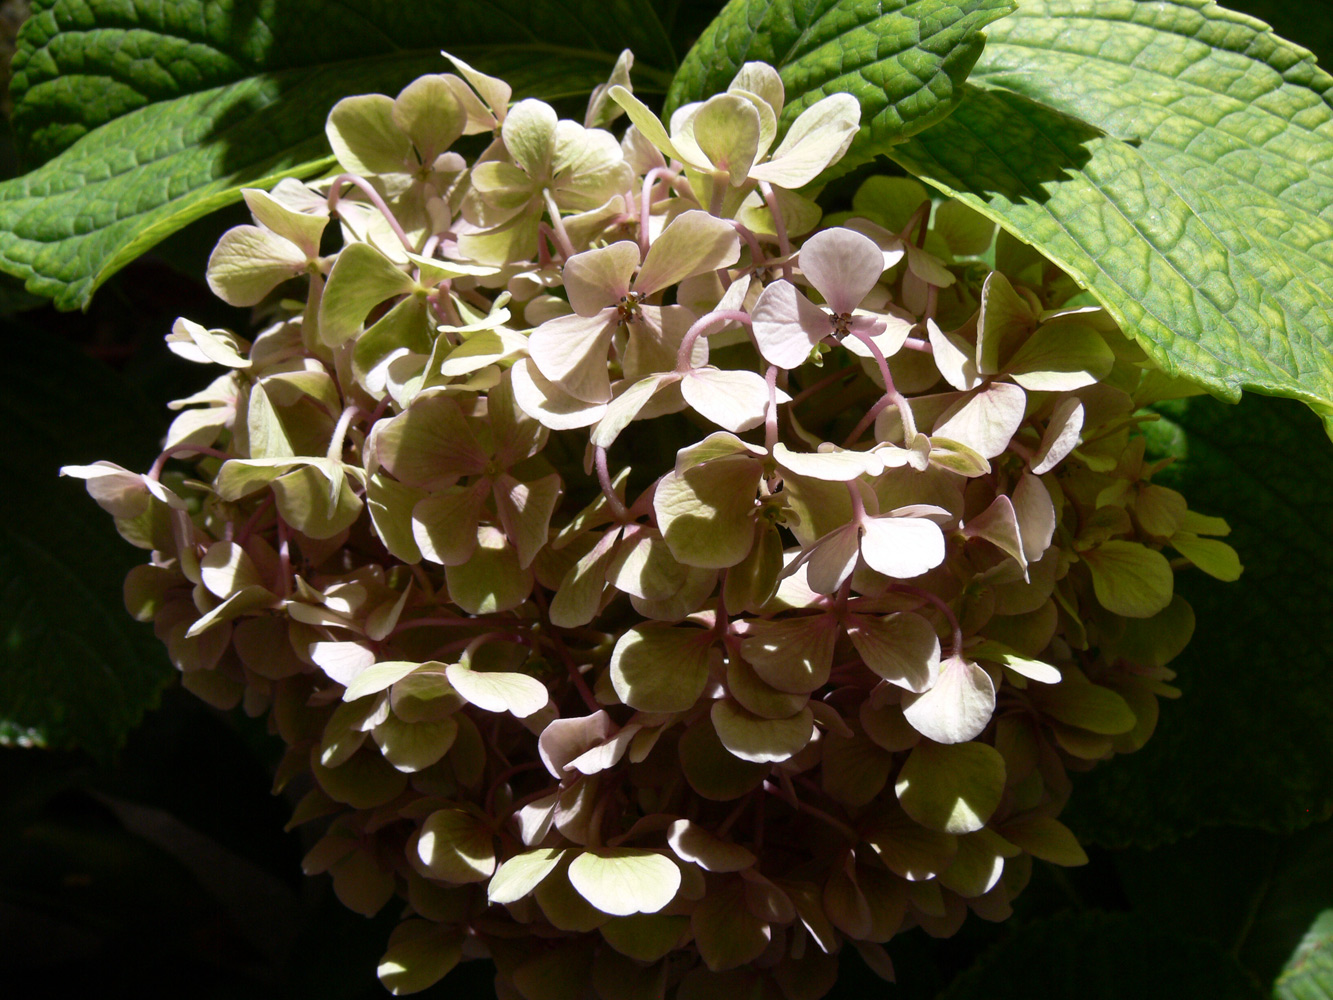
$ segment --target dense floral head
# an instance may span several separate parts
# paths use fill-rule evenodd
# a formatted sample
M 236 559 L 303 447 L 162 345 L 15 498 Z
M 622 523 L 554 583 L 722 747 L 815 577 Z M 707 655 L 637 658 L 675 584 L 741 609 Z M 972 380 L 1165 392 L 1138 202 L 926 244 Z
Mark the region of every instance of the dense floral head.
M 252 341 L 181 319 L 166 339 L 180 357 L 224 369 L 204 390 L 179 402 L 163 455 L 145 476 L 106 463 L 69 468 L 151 560 L 125 582 L 130 612 L 155 626 L 188 688 L 212 704 L 264 716 L 288 747 L 276 788 L 302 791 L 292 824 L 320 823 L 304 868 L 329 874 L 347 906 L 372 915 L 399 895 L 407 908 L 379 971 L 395 994 L 429 987 L 463 957 L 492 957 L 505 997 L 823 995 L 844 945 L 891 978 L 884 942 L 911 926 L 950 935 L 970 912 L 1001 920 L 1036 859 L 1078 865 L 1085 855 L 1057 817 L 1070 792 L 1066 773 L 1145 742 L 1194 617 L 1173 589 L 1173 569 L 1190 565 L 1227 580 L 1241 572 L 1223 524 L 1152 481 L 1139 407 L 1190 390 L 1157 372 L 1103 311 L 984 219 L 904 178 L 870 178 L 847 213 L 821 227 L 810 184 L 845 151 L 860 121 L 855 100 L 835 94 L 806 109 L 780 137 L 783 85 L 771 67 L 747 63 L 727 92 L 661 121 L 631 94 L 626 56 L 579 125 L 461 62 L 402 91 L 341 101 L 328 120 L 339 172 L 323 181 L 245 192 L 255 222 L 224 235 L 210 263 L 209 282 L 230 303 L 255 306 L 264 326 Z M 451 147 L 466 134 L 491 139 L 470 165 Z M 619 138 L 601 128 L 623 107 L 632 124 Z M 331 224 L 342 248 L 324 255 Z

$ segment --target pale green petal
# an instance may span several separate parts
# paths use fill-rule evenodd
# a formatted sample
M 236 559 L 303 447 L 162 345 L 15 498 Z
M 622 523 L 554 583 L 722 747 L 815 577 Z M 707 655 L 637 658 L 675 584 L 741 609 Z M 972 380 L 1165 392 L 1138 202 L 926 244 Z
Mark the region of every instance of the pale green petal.
M 558 866 L 566 853 L 565 849 L 539 848 L 516 856 L 505 861 L 496 871 L 488 886 L 488 899 L 494 903 L 512 903 L 528 895 Z
M 408 137 L 416 148 L 422 163 L 428 165 L 444 152 L 462 135 L 467 115 L 445 75 L 427 75 L 418 78 L 402 90 L 393 102 L 392 120 L 397 129 Z
M 306 272 L 308 263 L 305 253 L 297 245 L 270 231 L 256 226 L 242 225 L 226 231 L 210 256 L 207 268 L 207 281 L 211 290 L 231 306 L 254 306 L 282 282 Z
M 762 464 L 743 451 L 743 457 L 720 458 L 689 466 L 679 472 L 681 459 L 678 455 L 677 471 L 670 472 L 660 480 L 654 496 L 654 509 L 663 537 L 673 556 L 686 565 L 704 568 L 724 568 L 736 565 L 749 553 L 752 543 L 756 492 L 763 474 Z
M 544 708 L 550 698 L 545 686 L 538 680 L 525 674 L 509 672 L 484 672 L 473 670 L 461 664 L 450 664 L 446 670 L 446 675 L 453 688 L 468 702 L 486 711 L 499 713 L 508 712 L 518 718 L 525 718 Z
M 814 180 L 823 170 L 841 157 L 855 136 L 860 123 L 860 105 L 856 98 L 848 94 L 833 94 L 813 104 L 798 117 L 768 161 L 752 169 L 750 175 L 753 179 L 767 181 L 781 187 L 792 189 L 802 187 Z
M 657 913 L 674 898 L 681 882 L 680 871 L 676 864 L 662 854 L 632 848 L 602 848 L 582 853 L 571 862 L 568 873 L 571 884 L 593 906 L 605 913 L 621 916 L 637 913 Z
M 1069 391 L 1093 384 L 1108 376 L 1115 361 L 1113 353 L 1097 330 L 1073 317 L 1045 324 L 1026 340 L 1005 366 L 1005 372 L 1024 388 L 1033 391 Z
M 507 149 L 517 165 L 532 179 L 542 181 L 549 179 L 552 158 L 554 154 L 557 115 L 550 105 L 536 99 L 524 99 L 510 108 L 501 130 L 501 136 Z
M 994 748 L 984 743 L 968 742 L 950 746 L 923 743 L 914 748 L 900 771 L 895 787 L 899 801 L 908 815 L 926 828 L 944 833 L 959 834 L 982 829 L 999 804 L 1005 786 L 1006 774 L 1004 759 Z
M 337 103 L 330 112 L 326 127 L 326 135 L 341 166 L 351 172 L 363 175 L 390 173 L 404 170 L 411 155 L 410 140 L 393 121 L 393 100 L 385 95 L 372 94 L 345 98 Z
M 688 711 L 702 694 L 708 676 L 711 636 L 706 632 L 693 628 L 683 628 L 646 624 L 626 631 L 616 643 L 610 660 L 610 676 L 617 695 L 626 704 L 641 711 L 670 713 Z
M 416 847 L 419 860 L 432 877 L 456 884 L 488 881 L 496 871 L 494 834 L 485 822 L 472 814 L 459 809 L 443 809 L 431 814 L 423 823 Z
M 457 927 L 437 924 L 429 920 L 411 919 L 399 925 L 390 937 L 387 949 L 377 967 L 377 974 L 385 989 L 395 996 L 404 996 L 425 990 L 445 977 L 461 961 L 464 932 Z
M 357 334 L 371 309 L 385 300 L 411 291 L 414 286 L 413 280 L 370 244 L 354 243 L 341 251 L 328 278 L 319 307 L 319 327 L 321 340 L 328 346 L 336 347 Z
M 1170 545 L 1183 555 L 1202 571 L 1224 582 L 1230 582 L 1239 579 L 1243 568 L 1235 549 L 1223 542 L 1209 538 L 1201 538 L 1193 533 L 1181 531 L 1171 537 Z
M 1097 600 L 1109 611 L 1132 618 L 1148 618 L 1165 609 L 1171 601 L 1174 581 L 1169 562 L 1161 553 L 1134 542 L 1113 539 L 1081 555 L 1090 572 Z
M 327 210 L 317 214 L 297 211 L 260 189 L 246 188 L 241 191 L 248 207 L 258 223 L 295 245 L 309 261 L 318 260 L 320 240 L 329 220 Z
M 809 743 L 814 730 L 813 714 L 807 704 L 794 716 L 784 719 L 768 719 L 752 714 L 734 702 L 725 699 L 714 702 L 710 711 L 710 717 L 723 745 L 730 752 L 741 759 L 758 763 L 785 761 L 798 753 Z
M 520 565 L 517 552 L 503 532 L 493 526 L 482 526 L 477 531 L 477 546 L 468 560 L 461 565 L 445 565 L 445 575 L 450 598 L 469 614 L 491 614 L 511 610 L 526 600 L 531 591 L 534 580 L 532 572 Z
M 623 108 L 638 132 L 654 146 L 670 158 L 681 159 L 671 141 L 663 124 L 651 110 L 623 87 L 613 86 L 608 95 Z
M 730 224 L 703 211 L 692 210 L 683 213 L 670 222 L 650 247 L 634 285 L 634 290 L 646 296 L 675 284 L 689 277 L 732 265 L 739 259 L 740 237 Z

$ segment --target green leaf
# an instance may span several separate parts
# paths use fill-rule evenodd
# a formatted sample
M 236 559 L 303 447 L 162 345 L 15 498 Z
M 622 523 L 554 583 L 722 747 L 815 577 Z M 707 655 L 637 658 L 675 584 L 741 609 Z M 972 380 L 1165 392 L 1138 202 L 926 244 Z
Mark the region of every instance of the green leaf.
M 1333 618 L 1324 613 L 1333 572 L 1333 527 L 1328 514 L 1328 498 L 1333 492 L 1333 462 L 1317 421 L 1290 403 L 1249 396 L 1236 408 L 1202 396 L 1158 406 L 1169 418 L 1150 426 L 1152 452 L 1173 454 L 1177 461 L 1154 477 L 1154 482 L 1180 490 L 1200 513 L 1223 516 L 1234 529 L 1229 537 L 1247 566 L 1240 582 L 1226 585 L 1190 568 L 1177 573 L 1176 588 L 1194 609 L 1197 626 L 1192 641 L 1169 666 L 1179 672 L 1180 700 L 1163 702 L 1157 731 L 1143 749 L 1078 776 L 1066 821 L 1081 838 L 1109 846 L 1148 846 L 1173 841 L 1206 826 L 1234 824 L 1289 832 L 1333 813 L 1333 743 L 1322 735 L 1333 731 L 1333 685 L 1327 665 L 1333 643 Z
M 1045 1000 L 1122 1000 L 1128 998 L 1207 997 L 1211 1000 L 1257 1000 L 1259 992 L 1237 961 L 1212 942 L 1178 936 L 1127 914 L 1084 913 L 1029 923 L 1002 944 L 995 946 L 939 995 L 938 1000 L 1018 1000 L 1041 997 Z
M 1016 7 L 1009 0 L 731 0 L 687 54 L 667 94 L 667 111 L 724 90 L 745 61 L 765 61 L 778 69 L 787 94 L 779 129 L 787 128 L 801 112 L 829 94 L 844 92 L 857 96 L 862 108 L 862 126 L 847 155 L 833 168 L 840 172 L 871 158 L 890 144 L 942 120 L 957 105 L 963 83 L 985 43 L 980 30 Z
M 949 125 L 923 133 L 889 152 L 906 169 L 977 209 L 1047 255 L 1093 293 L 1166 372 L 1191 379 L 1233 402 L 1244 388 L 1301 399 L 1333 422 L 1333 79 L 1318 68 L 1308 52 L 1277 37 L 1260 22 L 1200 0 L 1139 4 L 1108 0 L 1033 0 L 993 30 Z
M 7 382 L 0 409 L 8 431 L 6 439 L 7 482 L 0 499 L 0 743 L 58 748 L 81 747 L 103 756 L 118 747 L 174 674 L 150 627 L 132 621 L 119 600 L 124 574 L 146 557 L 119 538 L 78 481 L 57 478 L 58 465 L 113 456 L 128 468 L 146 468 L 157 450 L 153 428 L 159 425 L 149 406 L 120 376 L 39 330 L 15 325 L 8 330 Z
M 238 199 L 243 186 L 267 187 L 285 175 L 309 176 L 332 164 L 323 130 L 329 109 L 343 96 L 373 92 L 394 94 L 418 75 L 452 70 L 439 52 L 443 47 L 513 84 L 517 96 L 580 97 L 608 76 L 618 54 L 627 45 L 642 55 L 634 76 L 642 91 L 664 82 L 651 63 L 672 64 L 670 44 L 647 0 L 595 4 L 595 18 L 556 4 L 531 5 L 514 0 L 397 4 L 352 0 L 331 6 L 307 0 L 266 0 L 247 4 L 184 0 L 164 4 L 140 0 L 45 0 L 25 25 L 14 65 L 15 125 L 37 170 L 0 185 L 0 269 L 24 279 L 29 291 L 54 297 L 59 308 L 81 308 L 107 276 L 189 222 Z
M 1275 984 L 1274 994 L 1275 1000 L 1327 1000 L 1333 996 L 1333 909 L 1325 909 L 1310 927 L 1287 966 Z

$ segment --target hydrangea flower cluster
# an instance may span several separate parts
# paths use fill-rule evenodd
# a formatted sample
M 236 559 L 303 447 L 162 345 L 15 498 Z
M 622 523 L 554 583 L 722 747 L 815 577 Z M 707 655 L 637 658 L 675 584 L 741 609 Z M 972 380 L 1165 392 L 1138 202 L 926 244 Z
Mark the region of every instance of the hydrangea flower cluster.
M 1221 520 L 1194 512 L 1144 458 L 1141 406 L 1189 389 L 1162 374 L 1059 270 L 958 203 L 935 203 L 914 180 L 871 177 L 842 216 L 826 219 L 804 189 L 844 153 L 860 123 L 857 101 L 836 93 L 808 106 L 778 142 L 784 88 L 772 67 L 748 63 L 725 92 L 661 121 L 630 92 L 628 52 L 579 125 L 461 62 L 402 91 L 342 100 L 327 120 L 339 172 L 320 181 L 244 192 L 255 223 L 228 231 L 210 259 L 210 285 L 227 303 L 255 307 L 265 326 L 253 340 L 179 319 L 166 341 L 178 356 L 224 369 L 203 391 L 180 401 L 159 461 L 143 476 L 107 463 L 71 468 L 129 541 L 152 554 L 125 582 L 129 611 L 155 626 L 187 688 L 213 705 L 265 716 L 287 746 L 275 789 L 305 788 L 291 824 L 324 823 L 304 869 L 331 873 L 339 899 L 361 914 L 403 908 L 379 973 L 394 994 L 425 989 L 465 957 L 492 957 L 502 997 L 822 997 L 845 945 L 891 979 L 884 942 L 911 926 L 949 936 L 968 915 L 1003 920 L 1037 858 L 1070 866 L 1086 856 L 1058 816 L 1071 791 L 1067 773 L 1144 744 L 1194 618 L 1173 589 L 1173 570 L 1188 564 L 1227 580 L 1241 571 Z M 488 143 L 470 163 L 452 147 L 473 134 Z M 620 140 L 605 128 L 623 109 L 631 123 Z

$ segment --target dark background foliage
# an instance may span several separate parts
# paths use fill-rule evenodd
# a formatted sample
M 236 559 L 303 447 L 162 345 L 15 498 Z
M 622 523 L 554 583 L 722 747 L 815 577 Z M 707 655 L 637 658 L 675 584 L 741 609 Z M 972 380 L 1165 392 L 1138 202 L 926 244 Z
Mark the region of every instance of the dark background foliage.
M 116 537 L 78 483 L 54 478 L 59 465 L 103 458 L 146 469 L 165 421 L 164 403 L 199 388 L 200 371 L 166 352 L 161 339 L 177 315 L 244 330 L 248 317 L 212 299 L 201 279 L 210 246 L 244 215 L 234 207 L 194 223 L 107 281 L 85 313 L 58 313 L 10 281 L 0 281 L 0 317 L 7 354 L 3 409 L 8 473 L 0 500 L 0 746 L 0 973 L 6 992 L 69 996 L 122 989 L 144 996 L 377 998 L 385 995 L 373 972 L 396 915 L 392 907 L 370 922 L 341 908 L 324 877 L 307 879 L 298 871 L 306 834 L 282 832 L 291 804 L 268 793 L 277 747 L 258 722 L 211 710 L 180 689 L 150 629 L 131 622 L 118 604 L 119 580 L 138 555 Z M 1180 581 L 1200 620 L 1194 643 L 1177 662 L 1184 698 L 1164 705 L 1158 733 L 1144 750 L 1079 777 L 1067 820 L 1091 846 L 1089 866 L 1065 871 L 1040 864 L 1011 921 L 996 926 L 971 918 L 957 937 L 938 942 L 915 930 L 891 942 L 900 983 L 885 987 L 848 954 L 835 996 L 954 1000 L 980 998 L 1330 997 L 1333 934 L 1333 693 L 1328 588 L 1333 577 L 1330 446 L 1317 421 L 1296 402 L 1249 397 L 1236 408 L 1202 397 L 1164 409 L 1153 447 L 1178 459 L 1158 480 L 1183 490 L 1200 510 L 1228 517 L 1247 574 L 1232 587 L 1193 574 Z M 1333 64 L 1333 3 L 1231 0 Z M 680 1 L 657 5 L 677 53 L 683 53 L 716 12 L 717 4 Z M 425 996 L 491 996 L 486 963 L 465 963 Z M 14 176 L 20 165 L 6 123 L 0 137 L 0 176 Z M 0 27 L 12 37 L 24 4 L 0 6 Z

